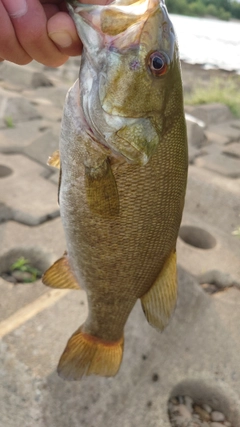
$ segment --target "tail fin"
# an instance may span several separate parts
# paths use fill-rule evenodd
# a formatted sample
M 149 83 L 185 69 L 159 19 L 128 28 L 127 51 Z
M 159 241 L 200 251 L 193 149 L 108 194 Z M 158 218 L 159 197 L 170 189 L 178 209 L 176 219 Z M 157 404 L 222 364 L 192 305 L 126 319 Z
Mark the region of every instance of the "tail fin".
M 65 349 L 60 359 L 58 367 L 58 373 L 63 379 L 72 380 L 80 380 L 85 375 L 91 375 L 93 374 L 107 377 L 116 375 L 120 367 L 123 353 L 123 345 L 124 341 L 122 337 L 119 341 L 113 342 L 104 341 L 94 336 L 82 332 L 80 327 L 69 340 Z

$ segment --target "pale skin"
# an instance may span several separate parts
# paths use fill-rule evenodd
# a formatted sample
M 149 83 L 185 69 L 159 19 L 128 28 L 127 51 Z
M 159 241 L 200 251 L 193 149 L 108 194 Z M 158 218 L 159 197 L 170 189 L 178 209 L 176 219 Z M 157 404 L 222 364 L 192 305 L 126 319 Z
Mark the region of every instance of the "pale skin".
M 70 56 L 76 56 L 81 54 L 82 48 L 82 44 L 78 36 L 73 22 L 67 12 L 66 6 L 66 2 L 61 0 L 0 0 L 0 61 L 6 60 L 21 65 L 29 64 L 33 59 L 47 66 L 57 67 L 65 63 Z M 111 1 L 106 0 L 84 0 L 84 3 L 99 4 L 105 5 Z

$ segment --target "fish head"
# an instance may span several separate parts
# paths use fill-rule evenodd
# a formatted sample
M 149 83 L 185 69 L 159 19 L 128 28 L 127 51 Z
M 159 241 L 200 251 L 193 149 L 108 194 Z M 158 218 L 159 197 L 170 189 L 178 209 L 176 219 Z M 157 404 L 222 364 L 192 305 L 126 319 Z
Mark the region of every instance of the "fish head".
M 167 117 L 174 113 L 174 106 L 173 97 L 181 96 L 182 87 L 177 43 L 173 27 L 168 15 L 164 1 L 154 0 L 116 0 L 112 3 L 104 6 L 82 5 L 77 1 L 72 1 L 70 9 L 80 37 L 84 46 L 80 75 L 81 101 L 86 120 L 97 138 L 118 154 L 122 155 L 130 162 L 146 164 L 154 152 L 163 134 Z

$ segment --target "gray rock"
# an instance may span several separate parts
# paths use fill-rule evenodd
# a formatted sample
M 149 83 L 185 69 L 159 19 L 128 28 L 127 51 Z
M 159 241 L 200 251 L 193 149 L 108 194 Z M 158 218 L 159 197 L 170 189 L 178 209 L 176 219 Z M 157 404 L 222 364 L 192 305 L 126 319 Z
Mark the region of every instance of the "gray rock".
M 229 155 L 233 157 L 240 158 L 240 142 L 234 142 L 230 144 L 229 144 L 224 148 L 223 153 Z
M 221 427 L 224 425 L 222 423 L 218 422 L 211 422 L 210 427 Z
M 202 408 L 208 413 L 210 414 L 212 411 L 212 409 L 208 404 L 204 403 L 203 405 L 202 403 Z
M 192 417 L 190 412 L 187 407 L 183 404 L 179 404 L 181 405 L 178 405 L 176 409 L 181 417 L 185 418 L 186 420 L 190 420 Z
M 220 135 L 223 137 L 227 138 L 228 143 L 232 142 L 237 141 L 240 139 L 240 128 L 235 125 L 234 124 L 234 120 L 230 122 L 224 123 L 220 123 L 216 125 L 212 125 L 208 127 L 207 134 L 209 139 L 211 139 L 211 134 L 214 138 L 214 135 Z
M 201 407 L 197 405 L 195 405 L 194 408 L 195 413 L 197 413 L 203 421 L 208 421 L 210 420 L 210 416 L 208 412 L 206 411 Z
M 229 143 L 229 139 L 228 137 L 223 135 L 219 133 L 213 132 L 207 128 L 204 133 L 206 138 L 210 144 L 211 143 L 218 145 L 220 147 L 224 146 Z
M 202 120 L 207 126 L 214 123 L 222 123 L 230 120 L 234 117 L 233 116 L 229 109 L 226 105 L 218 103 L 214 103 L 210 104 L 206 104 L 195 106 L 186 106 L 185 109 L 187 112 L 200 120 Z
M 185 396 L 184 398 L 185 404 L 188 410 L 192 415 L 193 412 L 193 399 L 189 396 Z
M 235 178 L 240 177 L 240 160 L 223 154 L 221 153 L 216 152 L 216 154 L 211 154 L 195 158 L 195 162 L 196 166 L 215 172 L 228 177 L 231 178 Z
M 225 421 L 225 415 L 222 413 L 218 411 L 213 411 L 211 414 L 211 420 L 215 422 Z
M 26 283 L 33 282 L 33 275 L 30 273 L 26 271 L 25 272 L 23 271 L 16 270 L 12 272 L 12 276 L 18 281 L 16 282 Z

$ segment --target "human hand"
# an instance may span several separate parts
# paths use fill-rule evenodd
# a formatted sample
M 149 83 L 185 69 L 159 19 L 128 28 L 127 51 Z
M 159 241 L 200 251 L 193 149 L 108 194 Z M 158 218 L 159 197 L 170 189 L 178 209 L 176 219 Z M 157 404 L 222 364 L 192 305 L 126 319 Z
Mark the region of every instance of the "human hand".
M 0 61 L 7 60 L 22 65 L 29 63 L 33 59 L 45 65 L 55 67 L 59 66 L 66 62 L 69 56 L 81 55 L 82 45 L 78 37 L 74 23 L 70 16 L 68 15 L 65 1 L 61 0 L 0 0 Z M 107 3 L 107 0 L 88 0 L 83 2 L 103 4 Z

